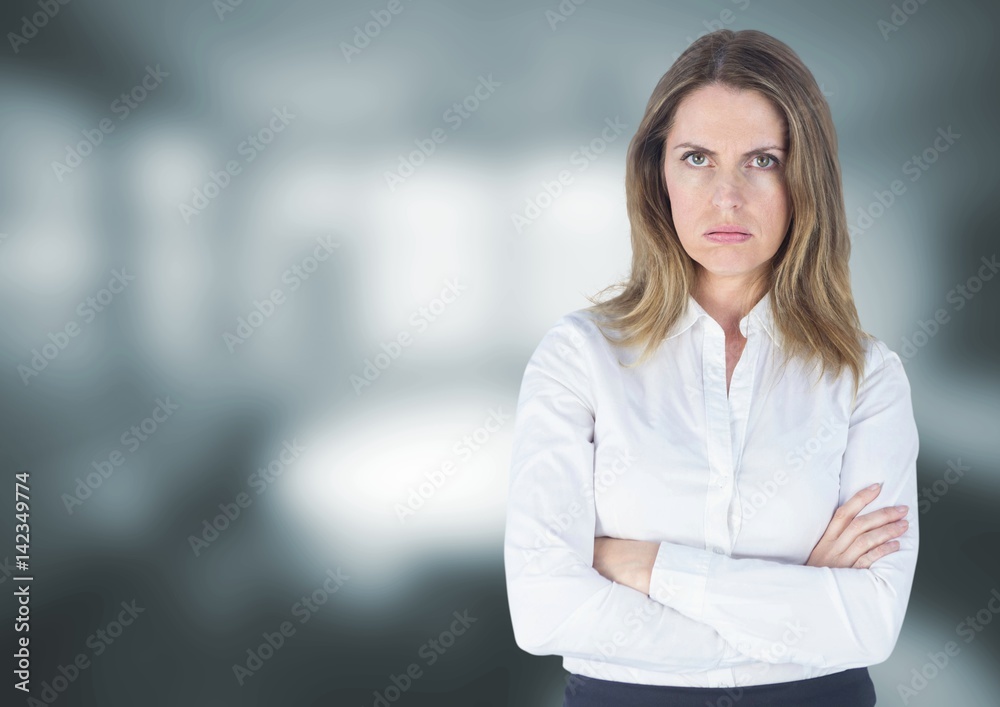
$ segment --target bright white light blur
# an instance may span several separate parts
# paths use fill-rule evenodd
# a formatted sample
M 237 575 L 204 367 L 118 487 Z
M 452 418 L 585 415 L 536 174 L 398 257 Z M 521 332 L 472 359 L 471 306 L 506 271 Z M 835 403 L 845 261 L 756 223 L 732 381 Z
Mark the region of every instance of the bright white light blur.
M 487 226 L 483 216 L 493 208 L 487 191 L 475 177 L 472 166 L 453 163 L 443 166 L 433 164 L 436 155 L 431 155 L 424 164 L 416 168 L 416 172 L 392 192 L 382 182 L 379 192 L 372 201 L 380 202 L 378 209 L 383 214 L 388 237 L 405 241 L 408 247 L 407 276 L 403 281 L 409 283 L 412 292 L 420 294 L 430 287 L 438 287 L 445 278 L 454 276 L 469 266 L 463 262 L 463 251 L 476 243 Z M 447 141 L 439 149 L 448 147 Z
M 80 291 L 82 300 L 84 290 L 93 282 L 100 282 L 107 279 L 101 272 L 93 242 L 88 239 L 89 229 L 83 224 L 72 224 L 70 214 L 53 214 L 46 217 L 40 214 L 34 218 L 30 228 L 11 235 L 4 245 L 4 258 L 0 260 L 0 279 L 4 284 L 3 288 L 32 293 L 38 302 L 66 293 Z M 72 312 L 78 301 L 70 301 L 61 305 L 60 310 Z M 64 319 L 75 316 L 69 313 Z
M 481 546 L 502 528 L 506 505 L 507 471 L 513 422 L 513 406 L 500 391 L 468 391 L 450 398 L 423 396 L 420 401 L 390 407 L 384 400 L 370 406 L 359 400 L 357 409 L 318 425 L 301 441 L 306 451 L 289 476 L 282 480 L 283 514 L 301 524 L 301 531 L 323 546 L 333 546 L 339 558 L 369 572 L 405 573 L 404 567 L 426 552 Z M 510 417 L 468 456 L 455 450 L 456 444 L 467 450 L 466 438 L 482 428 L 492 409 Z M 407 501 L 413 494 L 424 505 L 399 519 L 398 508 L 412 510 Z M 428 483 L 427 475 L 444 474 L 440 487 Z M 455 464 L 450 476 L 441 470 L 446 461 Z M 491 407 L 482 401 L 497 400 Z
M 613 190 L 611 185 L 605 186 L 582 186 L 574 189 L 571 185 L 565 194 L 555 201 L 552 207 L 557 228 L 579 235 L 607 235 L 612 227 L 619 227 L 625 213 L 624 196 Z
M 104 153 L 98 148 L 83 159 L 76 168 L 66 171 L 66 150 L 82 139 L 76 125 L 90 120 L 90 114 L 73 104 L 56 105 L 46 86 L 15 82 L 4 84 L 6 104 L 4 123 L 6 135 L 4 153 L 5 169 L 17 177 L 5 182 L 5 210 L 0 230 L 5 233 L 0 261 L 0 292 L 7 301 L 25 293 L 34 295 L 30 303 L 21 300 L 18 312 L 29 318 L 32 326 L 65 324 L 65 312 L 77 304 L 73 299 L 91 287 L 94 278 L 102 275 L 100 245 L 103 235 L 95 227 L 100 196 L 99 183 Z M 53 164 L 62 164 L 58 177 Z

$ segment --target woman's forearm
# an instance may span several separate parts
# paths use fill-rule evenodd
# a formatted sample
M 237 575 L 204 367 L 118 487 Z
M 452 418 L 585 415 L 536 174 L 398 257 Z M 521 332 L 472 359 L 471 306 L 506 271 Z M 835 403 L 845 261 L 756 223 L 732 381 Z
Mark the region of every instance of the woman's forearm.
M 630 587 L 648 595 L 650 590 L 650 581 L 654 563 L 659 547 L 657 542 L 601 537 L 595 539 L 594 561 L 593 566 L 603 576 L 615 582 Z

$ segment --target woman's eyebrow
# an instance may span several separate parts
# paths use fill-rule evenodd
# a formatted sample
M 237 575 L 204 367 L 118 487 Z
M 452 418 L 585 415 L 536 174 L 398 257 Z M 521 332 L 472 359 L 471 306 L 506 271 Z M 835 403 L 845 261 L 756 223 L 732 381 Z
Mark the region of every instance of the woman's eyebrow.
M 702 146 L 695 144 L 686 142 L 676 145 L 673 149 L 689 148 L 713 157 L 717 156 L 717 153 Z M 769 150 L 775 150 L 783 152 L 787 151 L 785 147 L 777 145 L 768 145 L 753 149 L 743 154 L 742 157 L 747 157 Z

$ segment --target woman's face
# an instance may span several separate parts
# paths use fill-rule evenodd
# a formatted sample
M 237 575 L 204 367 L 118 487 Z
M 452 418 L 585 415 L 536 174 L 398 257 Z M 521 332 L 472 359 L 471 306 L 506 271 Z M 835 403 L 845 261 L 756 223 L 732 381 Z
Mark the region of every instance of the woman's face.
M 786 124 L 783 115 L 768 99 L 754 91 L 740 90 L 709 84 L 685 96 L 676 110 L 675 121 L 667 138 L 664 172 L 675 227 L 683 248 L 698 265 L 699 286 L 722 286 L 727 290 L 748 285 L 765 270 L 786 235 L 791 217 L 791 208 L 784 177 L 785 161 L 787 157 Z M 734 225 L 745 233 L 721 235 L 712 232 L 719 225 Z

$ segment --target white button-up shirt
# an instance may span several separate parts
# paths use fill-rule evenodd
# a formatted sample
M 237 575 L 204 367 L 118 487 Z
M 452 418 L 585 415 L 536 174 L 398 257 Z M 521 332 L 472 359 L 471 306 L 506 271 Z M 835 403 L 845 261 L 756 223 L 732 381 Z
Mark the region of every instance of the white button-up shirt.
M 616 362 L 637 360 L 639 348 L 620 348 L 605 340 L 586 309 L 565 314 L 548 330 L 527 363 L 516 409 L 504 551 L 509 604 L 517 645 L 535 655 L 564 655 L 563 667 L 571 673 L 620 682 L 705 687 L 728 687 L 800 680 L 882 662 L 891 654 L 903 622 L 917 561 L 918 535 L 916 465 L 918 441 L 908 382 L 900 358 L 878 339 L 866 346 L 865 376 L 852 406 L 852 375 L 819 374 L 795 359 L 782 371 L 775 368 L 781 340 L 771 317 L 769 293 L 739 322 L 746 344 L 726 391 L 725 335 L 720 325 L 690 296 L 685 313 L 646 365 L 626 370 Z M 895 505 L 908 505 L 909 528 L 898 538 L 901 547 L 865 569 L 813 567 L 804 565 L 838 508 L 859 490 L 882 480 L 882 491 L 860 514 Z M 594 538 L 601 536 L 659 542 L 648 595 L 603 577 L 593 567 Z

